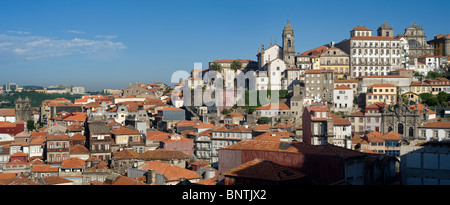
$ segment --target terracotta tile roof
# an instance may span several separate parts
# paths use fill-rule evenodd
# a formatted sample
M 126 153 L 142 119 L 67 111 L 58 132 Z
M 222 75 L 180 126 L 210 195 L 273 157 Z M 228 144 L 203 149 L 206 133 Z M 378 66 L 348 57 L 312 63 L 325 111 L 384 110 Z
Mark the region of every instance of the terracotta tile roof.
M 197 173 L 197 172 L 185 169 L 177 166 L 162 162 L 156 161 L 149 161 L 144 164 L 144 165 L 137 169 L 144 171 L 149 171 L 147 170 L 152 169 L 157 173 L 162 175 L 169 181 L 177 181 L 181 178 L 187 179 L 188 180 L 197 179 L 201 179 L 201 178 Z
M 245 163 L 224 173 L 222 175 L 237 177 L 258 179 L 274 181 L 279 181 L 292 180 L 302 178 L 307 176 L 298 170 L 282 166 L 277 164 L 270 161 L 259 159 L 255 159 Z
M 75 112 L 67 116 L 62 119 L 64 121 L 70 121 L 85 122 L 87 117 L 87 114 L 85 113 L 79 112 Z
M 156 141 L 161 141 L 165 139 L 169 138 L 170 134 L 171 133 L 162 132 L 157 130 L 155 131 L 148 131 L 146 132 L 146 136 L 147 140 Z
M 0 116 L 16 116 L 16 114 L 15 109 L 0 109 Z
M 357 143 L 364 144 L 368 144 L 368 141 L 367 140 L 363 138 L 359 135 L 355 133 L 353 133 L 352 140 L 352 144 L 359 144 Z
M 116 159 L 136 159 L 140 158 L 140 154 L 129 149 L 125 149 L 121 151 L 117 151 L 113 153 L 113 158 Z
M 333 88 L 336 90 L 342 89 L 346 90 L 350 90 L 353 89 L 345 85 L 340 85 L 340 86 Z
M 450 127 L 450 122 L 432 122 L 425 124 L 420 127 L 429 128 L 442 128 L 449 129 Z
M 47 137 L 48 133 L 49 132 L 41 132 L 31 131 L 31 133 L 30 133 L 32 137 Z
M 54 167 L 50 165 L 44 164 L 40 165 L 33 165 L 32 168 L 31 172 L 42 173 L 52 172 L 57 173 L 59 172 L 59 167 Z
M 21 174 L 13 178 L 5 179 L 0 181 L 0 184 L 5 185 L 39 185 L 39 184 L 32 181 L 27 178 L 29 177 L 26 177 Z
M 246 128 L 242 126 L 238 125 L 240 126 L 236 126 L 227 130 L 227 132 L 234 132 L 241 133 L 248 132 L 252 132 L 252 129 L 250 128 Z
M 391 84 L 373 84 L 369 86 L 367 87 L 397 87 L 395 85 Z
M 291 139 L 291 137 L 293 134 L 289 132 L 268 132 L 261 134 L 254 138 L 255 140 L 270 141 L 285 141 Z
M 307 70 L 306 69 L 305 74 L 316 74 L 327 73 L 331 73 L 335 71 L 331 70 L 321 70 L 309 69 L 311 70 Z
M 196 125 L 192 128 L 202 129 L 207 128 L 211 128 L 215 127 L 215 125 L 206 123 L 202 123 L 198 125 Z
M 348 116 L 353 117 L 363 117 L 364 115 L 364 113 L 360 111 L 359 111 L 352 113 Z
M 322 112 L 328 112 L 329 110 L 327 106 L 323 105 L 309 105 L 311 106 L 307 106 L 307 109 L 311 111 Z
M 146 185 L 146 184 L 142 182 L 132 178 L 124 176 L 120 176 L 110 185 Z M 102 184 L 105 185 L 105 183 Z
M 11 179 L 17 176 L 18 176 L 19 173 L 0 173 L 0 180 Z
M 83 135 L 79 133 L 78 133 L 74 134 L 74 135 L 70 137 L 70 140 L 86 140 L 86 137 Z
M 410 105 L 410 110 L 417 110 L 419 111 L 419 115 L 425 108 L 429 113 L 430 114 L 436 114 L 436 112 L 428 108 L 422 104 L 416 104 L 414 105 Z
M 354 27 L 352 31 L 373 31 L 364 26 L 356 26 L 358 27 Z
M 10 157 L 28 157 L 28 155 L 29 154 L 25 153 L 19 151 L 15 153 L 10 155 Z
M 70 148 L 70 154 L 90 154 L 90 152 L 85 146 L 78 144 Z
M 331 114 L 331 116 L 333 120 L 333 124 L 336 125 L 342 125 L 346 126 L 347 125 L 351 125 L 351 122 L 348 120 L 334 114 Z
M 113 130 L 112 134 L 117 135 L 140 135 L 140 132 L 137 130 L 132 130 L 128 128 L 125 127 L 121 127 L 117 129 L 113 129 Z
M 59 134 L 55 133 L 53 134 L 52 134 L 48 136 L 47 137 L 47 141 L 62 141 L 66 140 L 69 141 L 69 139 L 70 139 L 68 135 L 61 133 Z
M 70 158 L 62 161 L 61 166 L 61 168 L 82 168 L 85 164 L 85 160 L 79 158 L 73 157 L 74 158 Z
M 186 154 L 180 151 L 159 150 L 158 150 L 150 150 L 145 152 L 140 155 L 140 158 L 147 161 L 152 160 L 163 160 L 182 159 L 189 159 L 189 156 Z
M 265 105 L 264 105 L 257 108 L 255 109 L 258 110 L 288 110 L 290 109 L 288 105 L 284 103 L 270 103 Z
M 62 184 L 73 183 L 73 181 L 72 181 L 60 176 L 45 176 L 47 177 L 43 177 L 42 180 L 44 185 L 53 185 Z
M 400 140 L 402 139 L 402 135 L 398 133 L 392 131 L 387 133 L 386 133 L 382 135 L 382 138 L 385 140 Z
M 382 102 L 377 102 L 373 103 L 365 107 L 367 109 L 377 109 L 384 108 L 384 103 Z
M 353 157 L 366 156 L 359 152 L 352 150 L 340 147 L 335 146 L 330 144 L 324 145 L 311 145 L 299 142 L 288 142 L 272 141 L 250 140 L 244 140 L 228 146 L 221 149 L 232 150 L 251 150 L 270 151 L 283 152 L 303 154 L 305 155 L 314 154 L 343 157 Z
M 273 127 L 267 124 L 261 124 L 263 125 L 259 125 L 253 126 L 252 130 L 253 129 L 255 131 L 264 131 L 269 130 Z

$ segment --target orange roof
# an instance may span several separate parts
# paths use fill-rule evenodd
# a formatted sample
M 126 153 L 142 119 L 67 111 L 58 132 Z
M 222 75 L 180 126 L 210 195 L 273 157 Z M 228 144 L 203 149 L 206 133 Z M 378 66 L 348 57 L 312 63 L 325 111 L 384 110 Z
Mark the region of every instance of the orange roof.
M 273 127 L 267 124 L 261 124 L 263 125 L 259 125 L 253 126 L 253 130 L 258 131 L 260 131 L 269 130 Z
M 290 109 L 288 105 L 284 103 L 270 103 L 265 105 L 264 105 L 257 108 L 255 109 L 260 110 L 288 110 Z
M 240 113 L 233 112 L 228 114 L 227 115 L 227 116 L 236 117 L 242 117 L 244 116 Z
M 397 87 L 395 85 L 391 84 L 373 84 L 368 87 Z
M 331 114 L 332 120 L 333 118 L 334 125 L 351 125 L 351 122 L 348 120 L 334 114 Z
M 74 181 L 72 181 L 60 176 L 46 176 L 42 178 L 43 181 L 45 185 L 52 185 L 68 183 L 72 183 Z
M 429 128 L 450 128 L 450 122 L 431 122 L 429 123 L 428 123 L 420 127 Z
M 78 144 L 70 148 L 70 154 L 89 154 L 90 152 L 85 146 Z
M 353 30 L 358 31 L 373 31 L 364 26 L 358 26 L 354 28 L 353 29 Z
M 0 116 L 15 116 L 16 114 L 15 109 L 0 109 Z
M 419 112 L 425 109 L 430 113 L 428 114 L 435 114 L 436 112 L 432 110 L 421 104 L 417 104 L 413 105 L 410 105 L 410 110 L 418 110 Z
M 177 181 L 181 178 L 188 179 L 188 180 L 193 179 L 198 179 L 202 178 L 197 174 L 197 172 L 185 169 L 178 166 L 169 164 L 167 163 L 156 161 L 147 161 L 143 166 L 139 168 L 139 170 L 148 171 L 149 169 L 153 169 L 156 173 L 163 175 L 168 181 Z
M 43 164 L 41 165 L 33 165 L 32 168 L 31 172 L 40 172 L 38 173 L 47 172 L 55 172 L 55 173 L 59 172 L 59 167 L 53 167 L 50 165 Z
M 87 113 L 77 112 L 75 112 L 63 118 L 63 121 L 75 121 L 82 122 L 86 121 L 87 115 Z
M 78 158 L 74 157 L 76 158 L 72 158 L 68 159 L 62 161 L 61 166 L 63 168 L 80 168 L 84 166 L 85 164 L 85 160 Z
M 121 151 L 114 152 L 113 156 L 115 156 L 112 158 L 117 159 L 137 159 L 141 156 L 139 154 L 129 149 L 125 149 Z
M 364 115 L 364 113 L 360 111 L 359 111 L 352 113 L 348 116 L 353 117 L 363 117 Z
M 282 141 L 282 139 L 290 139 L 292 134 L 293 133 L 287 132 L 268 132 L 261 134 L 254 138 L 255 140 L 270 141 Z
M 353 89 L 345 85 L 341 85 L 339 86 L 333 89 L 336 89 L 334 90 L 343 89 L 347 90 L 350 89 L 350 90 Z
M 311 70 L 307 70 L 306 69 L 305 74 L 318 74 L 322 73 L 335 72 L 332 70 L 319 70 L 309 69 Z
M 156 141 L 161 141 L 165 139 L 169 138 L 170 134 L 171 133 L 162 132 L 157 130 L 155 131 L 148 131 L 146 132 L 146 136 L 147 140 Z
M 113 130 L 112 134 L 117 135 L 138 135 L 140 134 L 138 130 L 132 130 L 128 128 L 124 127 L 121 127 L 117 129 L 113 129 Z
M 258 179 L 274 181 L 279 181 L 292 180 L 302 178 L 307 176 L 300 171 L 279 165 L 270 161 L 259 159 L 255 159 L 245 163 L 222 174 L 228 176 L 234 176 L 238 177 Z

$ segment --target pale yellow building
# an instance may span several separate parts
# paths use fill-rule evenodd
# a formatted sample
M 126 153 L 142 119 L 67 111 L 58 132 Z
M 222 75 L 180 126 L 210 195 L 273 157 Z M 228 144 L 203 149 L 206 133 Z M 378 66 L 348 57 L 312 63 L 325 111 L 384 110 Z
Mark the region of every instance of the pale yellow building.
M 369 89 L 367 93 L 366 94 L 366 106 L 372 104 L 376 102 L 382 102 L 386 104 L 392 104 L 390 105 L 396 104 L 397 100 L 397 88 L 395 85 L 389 84 L 374 84 L 368 87 Z

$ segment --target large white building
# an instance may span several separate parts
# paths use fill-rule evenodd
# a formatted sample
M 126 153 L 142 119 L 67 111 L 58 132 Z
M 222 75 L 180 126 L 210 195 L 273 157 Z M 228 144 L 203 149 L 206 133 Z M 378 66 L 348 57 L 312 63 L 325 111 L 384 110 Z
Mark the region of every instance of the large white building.
M 351 38 L 345 40 L 335 45 L 350 55 L 350 65 L 351 77 L 367 76 L 372 75 L 386 75 L 391 71 L 400 69 L 402 65 L 402 45 L 400 39 L 387 36 L 372 36 L 372 31 L 364 26 L 356 26 L 351 32 Z
M 354 97 L 353 93 L 353 89 L 345 85 L 341 85 L 335 88 L 334 87 L 333 96 L 333 100 L 334 106 L 333 108 L 334 112 L 344 112 L 348 113 L 352 111 Z

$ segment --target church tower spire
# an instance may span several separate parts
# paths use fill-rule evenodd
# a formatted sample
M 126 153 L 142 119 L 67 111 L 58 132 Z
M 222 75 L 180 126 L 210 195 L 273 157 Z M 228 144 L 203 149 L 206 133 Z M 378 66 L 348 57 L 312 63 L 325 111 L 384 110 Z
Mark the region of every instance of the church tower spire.
M 282 37 L 283 47 L 282 51 L 283 55 L 283 59 L 288 65 L 288 67 L 295 66 L 295 46 L 294 42 L 295 38 L 293 26 L 292 28 L 291 24 L 290 26 L 289 19 L 287 19 L 287 23 L 284 28 L 283 30 Z

